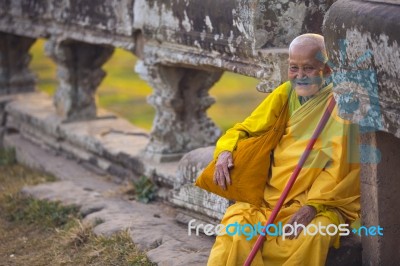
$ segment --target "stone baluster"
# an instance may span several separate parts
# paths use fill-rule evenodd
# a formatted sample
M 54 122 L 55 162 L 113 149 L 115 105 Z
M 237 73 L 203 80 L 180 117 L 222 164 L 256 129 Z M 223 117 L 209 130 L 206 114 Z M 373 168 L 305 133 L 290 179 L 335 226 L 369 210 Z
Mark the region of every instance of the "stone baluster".
M 29 69 L 29 65 L 31 58 L 29 51 L 30 48 L 36 39 L 5 33 L 0 33 L 0 95 L 13 94 L 17 93 L 34 91 L 36 79 L 34 74 Z
M 148 98 L 148 102 L 155 107 L 156 113 L 151 134 L 150 141 L 146 149 L 146 154 L 156 161 L 166 161 L 179 159 L 184 153 L 197 148 L 214 144 L 221 133 L 212 120 L 207 116 L 206 111 L 215 101 L 208 93 L 213 84 L 220 79 L 223 71 L 216 71 L 214 72 L 194 69 L 166 66 L 158 64 L 148 65 L 139 60 L 135 70 L 151 85 L 154 91 L 152 95 Z
M 106 74 L 101 68 L 104 63 L 110 58 L 114 50 L 114 47 L 96 45 L 75 41 L 66 40 L 59 42 L 51 38 L 46 44 L 45 51 L 57 64 L 57 73 L 59 81 L 59 85 L 54 97 L 54 103 L 58 114 L 66 121 L 75 121 L 95 118 L 97 113 L 95 100 L 94 96 L 97 88 Z
M 398 189 L 400 186 L 400 180 L 398 177 L 398 167 L 400 155 L 400 140 L 391 134 L 380 131 L 367 133 L 362 135 L 363 144 L 375 148 L 382 157 L 376 161 L 380 163 L 366 163 L 362 165 L 361 172 L 361 211 L 362 223 L 368 230 L 363 230 L 362 239 L 362 255 L 363 265 L 396 265 L 400 257 L 398 245 L 399 225 L 399 215 L 397 211 L 397 207 L 400 203 L 400 198 L 398 195 Z M 370 158 L 375 158 L 376 154 L 372 153 L 370 154 L 366 153 L 363 157 Z M 370 148 L 369 153 L 375 150 Z

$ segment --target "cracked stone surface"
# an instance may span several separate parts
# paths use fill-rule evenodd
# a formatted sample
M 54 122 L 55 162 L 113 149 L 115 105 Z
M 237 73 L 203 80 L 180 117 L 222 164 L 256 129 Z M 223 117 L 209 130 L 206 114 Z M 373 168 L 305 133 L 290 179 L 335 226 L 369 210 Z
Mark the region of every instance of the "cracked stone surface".
M 123 194 L 124 185 L 113 183 L 107 174 L 94 173 L 76 162 L 50 153 L 24 139 L 18 134 L 5 136 L 5 146 L 12 146 L 16 148 L 18 161 L 56 176 L 59 181 L 24 188 L 23 192 L 36 198 L 54 201 L 59 201 L 66 205 L 74 204 L 80 206 L 80 212 L 84 218 L 82 222 L 100 223 L 93 228 L 95 233 L 107 236 L 123 230 L 129 230 L 133 242 L 142 250 L 146 252 L 150 260 L 160 265 L 205 265 L 214 239 L 203 235 L 197 236 L 193 234 L 188 236 L 187 227 L 175 221 L 175 209 L 161 202 L 146 204 L 128 200 Z

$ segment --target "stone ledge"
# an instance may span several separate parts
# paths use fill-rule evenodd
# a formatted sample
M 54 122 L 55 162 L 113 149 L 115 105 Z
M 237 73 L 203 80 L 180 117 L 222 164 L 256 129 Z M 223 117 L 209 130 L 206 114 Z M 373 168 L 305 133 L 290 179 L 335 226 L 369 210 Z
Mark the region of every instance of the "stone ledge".
M 185 215 L 192 216 L 197 219 L 194 215 L 201 214 L 216 220 L 221 220 L 226 209 L 229 205 L 229 201 L 226 199 L 195 186 L 194 183 L 196 179 L 207 165 L 212 161 L 215 146 L 206 147 L 195 149 L 183 156 L 179 163 L 176 178 L 174 184 L 174 189 L 171 191 L 169 199 L 173 204 L 187 210 Z
M 11 4 L 11 1 L 2 1 L 0 11 L 0 28 L 2 31 L 35 38 L 43 37 L 47 38 L 52 35 L 62 39 L 74 39 L 91 43 L 106 44 L 122 47 L 130 50 L 134 49 L 133 33 L 132 29 L 133 15 L 133 0 L 112 0 L 110 1 L 77 1 L 57 3 L 52 1 L 18 1 Z
M 116 176 L 119 180 L 135 178 L 144 174 L 163 186 L 172 187 L 178 163 L 174 162 L 158 163 L 148 159 L 144 154 L 144 150 L 148 142 L 148 133 L 144 130 L 133 125 L 124 119 L 120 118 L 105 110 L 98 110 L 98 118 L 93 120 L 64 123 L 57 115 L 51 99 L 48 95 L 37 92 L 8 97 L 5 109 L 7 117 L 5 127 L 9 130 L 19 131 L 22 136 L 39 145 L 58 152 L 67 154 Z M 0 97 L 1 102 L 4 97 Z

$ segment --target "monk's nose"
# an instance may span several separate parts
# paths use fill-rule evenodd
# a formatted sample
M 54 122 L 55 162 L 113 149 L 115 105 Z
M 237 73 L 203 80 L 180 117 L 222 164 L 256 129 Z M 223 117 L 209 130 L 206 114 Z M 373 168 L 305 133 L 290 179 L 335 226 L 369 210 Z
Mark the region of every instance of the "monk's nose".
M 297 78 L 302 78 L 306 76 L 306 75 L 303 70 L 304 69 L 300 68 L 298 69 Z

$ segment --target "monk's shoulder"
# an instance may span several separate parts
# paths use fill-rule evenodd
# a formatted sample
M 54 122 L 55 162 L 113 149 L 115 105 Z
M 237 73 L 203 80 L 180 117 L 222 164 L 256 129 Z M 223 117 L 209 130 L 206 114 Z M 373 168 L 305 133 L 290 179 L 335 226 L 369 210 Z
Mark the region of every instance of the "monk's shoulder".
M 286 81 L 288 82 L 283 83 L 272 91 L 268 96 L 269 97 L 283 100 L 287 99 L 291 89 L 291 85 L 290 81 Z

